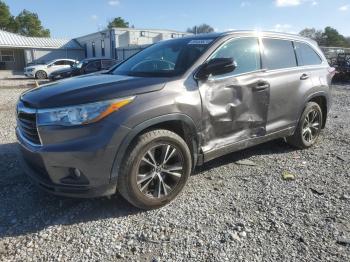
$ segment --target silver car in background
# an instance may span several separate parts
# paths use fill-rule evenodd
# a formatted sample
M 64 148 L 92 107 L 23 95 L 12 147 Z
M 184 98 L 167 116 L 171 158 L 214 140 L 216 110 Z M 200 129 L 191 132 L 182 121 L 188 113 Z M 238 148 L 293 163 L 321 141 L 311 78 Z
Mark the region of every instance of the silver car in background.
M 30 65 L 24 68 L 24 75 L 27 77 L 39 79 L 44 79 L 49 78 L 49 77 L 51 73 L 57 71 L 55 70 L 67 69 L 71 67 L 75 64 L 79 62 L 79 61 L 71 59 L 58 59 L 42 64 L 38 64 Z

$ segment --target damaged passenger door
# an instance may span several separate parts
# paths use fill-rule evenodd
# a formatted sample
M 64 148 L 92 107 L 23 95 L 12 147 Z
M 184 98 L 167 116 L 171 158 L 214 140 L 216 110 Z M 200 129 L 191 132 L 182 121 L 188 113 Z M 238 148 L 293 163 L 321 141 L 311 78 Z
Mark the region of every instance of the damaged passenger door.
M 269 83 L 264 79 L 264 75 L 261 69 L 261 53 L 259 39 L 255 37 L 243 37 L 229 40 L 220 46 L 211 56 L 203 67 L 211 63 L 212 60 L 225 59 L 230 58 L 234 60 L 235 66 L 234 70 L 225 74 L 216 73 L 212 74 L 207 77 L 197 77 L 198 83 L 203 105 L 203 139 L 204 143 L 203 152 L 209 152 L 226 147 L 234 146 L 235 143 L 255 137 L 266 135 L 266 125 L 269 100 Z M 197 75 L 200 74 L 203 69 L 200 69 Z

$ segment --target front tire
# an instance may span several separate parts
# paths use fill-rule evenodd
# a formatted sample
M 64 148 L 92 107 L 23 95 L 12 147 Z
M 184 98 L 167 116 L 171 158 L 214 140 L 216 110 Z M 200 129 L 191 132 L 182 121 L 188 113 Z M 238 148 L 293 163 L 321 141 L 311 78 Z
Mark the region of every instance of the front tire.
M 35 77 L 38 79 L 46 79 L 47 77 L 47 73 L 45 71 L 41 70 L 40 69 L 37 73 L 36 71 Z
M 319 136 L 322 128 L 323 118 L 322 111 L 320 107 L 317 103 L 313 102 L 308 102 L 303 112 L 298 124 L 297 128 L 292 136 L 286 138 L 287 142 L 291 145 L 299 148 L 304 149 L 308 148 L 312 146 L 316 143 Z
M 159 129 L 147 132 L 139 136 L 132 144 L 127 152 L 123 162 L 125 164 L 121 169 L 118 179 L 118 189 L 121 195 L 132 204 L 137 207 L 143 209 L 152 209 L 161 207 L 167 204 L 175 198 L 183 189 L 191 172 L 192 166 L 192 159 L 190 151 L 185 141 L 178 135 L 168 130 Z

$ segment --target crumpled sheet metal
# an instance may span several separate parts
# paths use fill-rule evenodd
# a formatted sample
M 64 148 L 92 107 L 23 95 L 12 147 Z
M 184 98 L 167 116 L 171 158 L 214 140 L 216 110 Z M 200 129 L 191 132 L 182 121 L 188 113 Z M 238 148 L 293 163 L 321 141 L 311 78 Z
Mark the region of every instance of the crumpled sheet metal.
M 262 136 L 266 134 L 266 126 L 270 91 L 269 88 L 262 90 L 255 90 L 257 82 L 253 77 L 243 77 L 242 79 L 234 78 L 224 78 L 215 80 L 211 80 L 203 82 L 199 82 L 200 89 L 203 105 L 203 123 L 204 129 L 202 138 L 204 142 L 203 151 L 209 151 L 217 148 L 253 137 Z

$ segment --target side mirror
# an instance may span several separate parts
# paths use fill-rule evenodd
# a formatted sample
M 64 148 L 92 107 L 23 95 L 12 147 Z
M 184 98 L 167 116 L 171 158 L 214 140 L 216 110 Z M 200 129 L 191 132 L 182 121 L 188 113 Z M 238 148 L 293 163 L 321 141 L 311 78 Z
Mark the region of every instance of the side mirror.
M 201 80 L 207 79 L 210 75 L 220 75 L 228 73 L 233 72 L 237 66 L 237 65 L 233 58 L 214 58 L 200 67 L 195 76 L 196 79 Z

